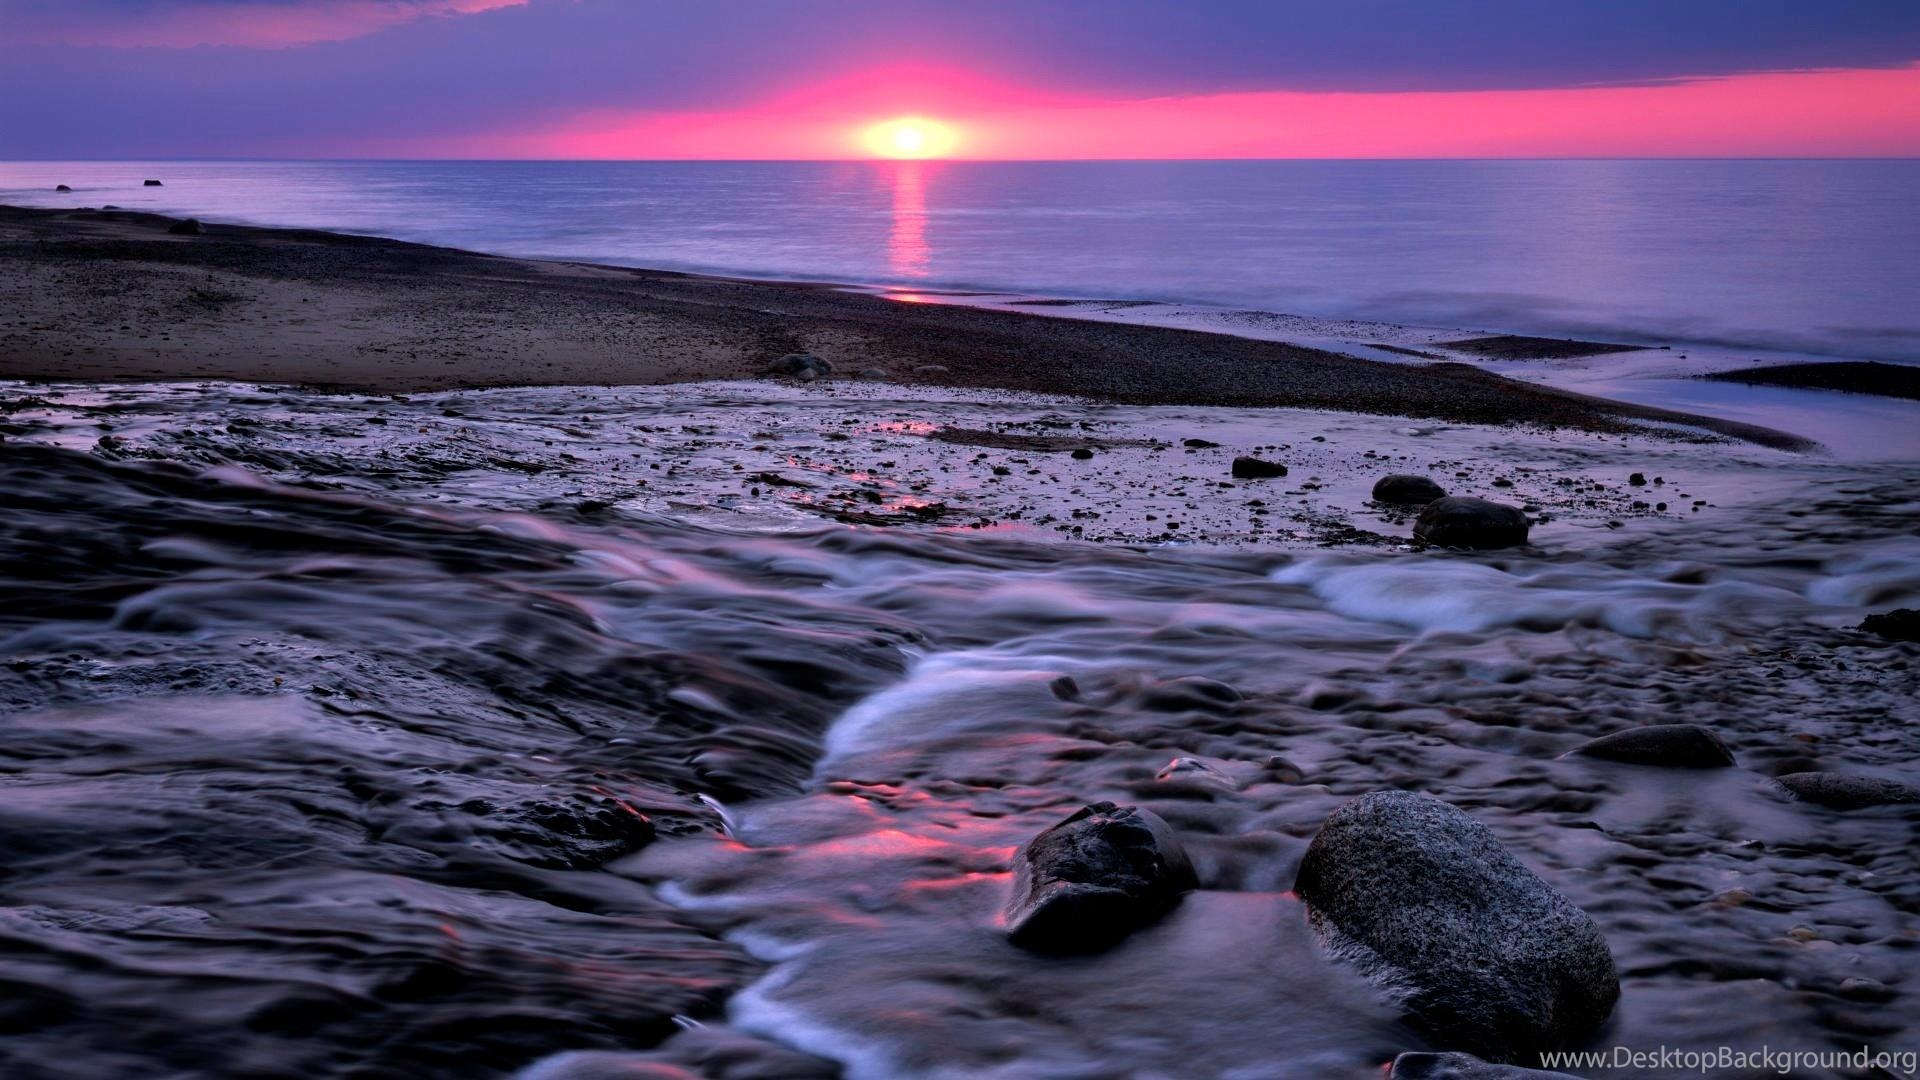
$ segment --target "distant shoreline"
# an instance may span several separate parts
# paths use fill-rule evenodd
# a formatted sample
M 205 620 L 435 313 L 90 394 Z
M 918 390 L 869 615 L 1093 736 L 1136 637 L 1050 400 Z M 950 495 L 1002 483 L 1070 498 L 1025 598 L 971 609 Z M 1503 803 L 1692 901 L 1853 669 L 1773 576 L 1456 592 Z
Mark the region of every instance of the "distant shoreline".
M 1646 421 L 1682 425 L 1784 449 L 1807 450 L 1809 441 L 1765 428 L 1544 388 L 1455 363 L 1386 363 L 1293 344 L 1175 328 L 1092 321 L 934 303 L 906 303 L 828 283 L 770 282 L 588 264 L 500 257 L 381 238 L 318 231 L 209 224 L 196 236 L 168 232 L 180 219 L 142 212 L 0 207 L 0 298 L 15 317 L 0 326 L 0 378 L 108 380 L 227 379 L 382 393 L 513 385 L 646 385 L 753 377 L 783 355 L 803 351 L 832 361 L 837 379 L 859 375 L 895 383 L 1067 394 L 1121 403 L 1319 408 L 1467 423 L 1531 423 L 1624 432 Z

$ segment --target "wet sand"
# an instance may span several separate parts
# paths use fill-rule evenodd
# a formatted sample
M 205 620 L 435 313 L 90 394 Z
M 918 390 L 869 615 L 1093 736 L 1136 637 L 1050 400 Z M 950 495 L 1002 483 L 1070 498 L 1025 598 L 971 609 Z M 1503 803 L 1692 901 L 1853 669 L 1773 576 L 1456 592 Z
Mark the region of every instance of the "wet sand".
M 320 232 L 208 224 L 200 235 L 173 235 L 174 218 L 136 212 L 0 208 L 0 302 L 10 314 L 0 324 L 0 377 L 106 380 L 230 379 L 381 392 L 524 385 L 647 385 L 753 376 L 781 355 L 804 350 L 833 361 L 841 377 L 878 368 L 889 382 L 1066 394 L 1131 404 L 1290 406 L 1479 423 L 1528 423 L 1616 432 L 1647 422 L 1683 425 L 1781 448 L 1806 448 L 1806 441 L 1764 428 L 1600 399 L 1509 380 L 1461 363 L 1391 364 L 1285 343 L 1151 326 L 1093 322 L 939 304 L 910 303 L 822 284 L 757 282 L 647 270 L 505 258 L 387 240 Z

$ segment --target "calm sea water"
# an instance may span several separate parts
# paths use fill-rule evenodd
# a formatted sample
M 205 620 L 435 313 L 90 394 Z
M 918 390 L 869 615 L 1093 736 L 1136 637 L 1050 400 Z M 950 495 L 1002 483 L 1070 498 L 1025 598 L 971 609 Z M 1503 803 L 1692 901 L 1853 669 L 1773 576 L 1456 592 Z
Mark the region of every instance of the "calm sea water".
M 739 163 L 104 162 L 0 163 L 0 201 L 34 205 L 122 205 L 238 222 L 311 226 L 393 236 L 496 252 L 760 276 L 1223 304 L 1284 312 L 1546 333 L 1707 342 L 1903 360 L 1920 355 L 1920 161 L 1467 161 L 1463 162 Z

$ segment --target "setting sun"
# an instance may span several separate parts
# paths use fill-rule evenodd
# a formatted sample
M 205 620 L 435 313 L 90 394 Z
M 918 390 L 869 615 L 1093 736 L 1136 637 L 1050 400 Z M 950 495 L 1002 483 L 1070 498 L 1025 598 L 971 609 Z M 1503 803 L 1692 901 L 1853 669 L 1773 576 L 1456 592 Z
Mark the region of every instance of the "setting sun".
M 902 117 L 876 124 L 865 130 L 863 141 L 867 148 L 877 156 L 896 158 L 929 158 L 945 156 L 950 153 L 958 141 L 954 129 L 947 124 L 919 117 Z

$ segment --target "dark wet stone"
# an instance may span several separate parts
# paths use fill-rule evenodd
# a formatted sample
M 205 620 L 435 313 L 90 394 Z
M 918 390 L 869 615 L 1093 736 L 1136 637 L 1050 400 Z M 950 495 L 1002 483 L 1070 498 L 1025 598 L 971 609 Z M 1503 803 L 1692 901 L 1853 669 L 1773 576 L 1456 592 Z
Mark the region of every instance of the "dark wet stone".
M 1009 940 L 1035 951 L 1071 953 L 1102 950 L 1174 907 L 1182 893 L 1197 886 L 1194 870 L 1176 834 L 1166 822 L 1148 810 L 1101 801 L 1091 804 L 1033 838 L 1017 855 L 1013 893 L 1006 912 Z
M 1615 733 L 1593 740 L 1571 751 L 1569 757 L 1574 755 L 1624 763 L 1675 768 L 1704 769 L 1734 767 L 1736 762 L 1725 743 L 1711 729 L 1691 724 L 1648 725 Z
M 163 186 L 162 182 L 156 179 L 148 179 L 143 182 L 143 186 L 150 187 L 156 187 Z
M 1090 460 L 1094 455 L 1093 451 L 1088 448 L 1083 447 L 1072 450 L 1070 456 L 1076 460 Z
M 1520 508 L 1471 497 L 1449 496 L 1429 503 L 1415 520 L 1414 539 L 1437 546 L 1481 550 L 1501 548 L 1526 544 L 1530 524 Z
M 1882 805 L 1920 803 L 1920 787 L 1887 779 L 1830 772 L 1812 771 L 1788 774 L 1776 778 L 1776 782 L 1797 799 L 1835 809 L 1858 809 Z
M 1276 781 L 1284 783 L 1301 783 L 1304 779 L 1304 770 L 1290 759 L 1280 755 L 1272 755 L 1265 760 L 1264 767 Z
M 1073 677 L 1066 675 L 1061 675 L 1052 680 L 1049 684 L 1049 689 L 1056 698 L 1063 701 L 1076 701 L 1080 699 L 1082 691 L 1077 682 Z
M 1404 996 L 1405 1005 L 1438 1044 L 1497 1061 L 1510 1061 L 1573 1043 L 1607 1018 L 1619 996 L 1618 978 L 1607 944 L 1591 918 L 1517 860 L 1484 825 L 1444 801 L 1418 793 L 1383 790 L 1360 797 L 1339 808 L 1322 827 L 1303 859 L 1295 888 L 1330 949 Z
M 69 185 L 63 184 L 58 184 L 55 189 L 56 192 L 70 192 L 73 190 Z
M 1231 476 L 1241 479 L 1260 479 L 1284 477 L 1288 474 L 1288 468 L 1283 464 L 1272 462 L 1245 455 L 1234 458 L 1231 468 Z
M 202 231 L 201 223 L 197 219 L 189 218 L 174 223 L 168 227 L 168 233 L 176 235 L 200 235 Z
M 1633 486 L 1645 486 L 1647 482 L 1645 475 L 1640 472 L 1633 472 L 1628 479 L 1628 483 Z
M 832 374 L 834 367 L 830 361 L 807 353 L 793 353 L 781 357 L 770 364 L 766 369 L 766 374 L 795 377 L 807 380 Z
M 1378 502 L 1407 506 L 1424 505 L 1447 496 L 1445 489 L 1428 477 L 1409 474 L 1393 474 L 1381 478 L 1372 488 L 1372 499 Z
M 1397 1055 L 1388 1072 L 1388 1080 L 1579 1080 L 1568 1074 L 1529 1069 L 1510 1065 L 1490 1063 L 1466 1054 L 1451 1053 L 1410 1052 Z
M 1920 609 L 1904 608 L 1870 615 L 1859 624 L 1858 629 L 1890 640 L 1908 642 L 1920 642 Z
M 1188 438 L 1183 441 L 1183 446 L 1196 449 L 1207 448 L 1215 448 L 1221 445 L 1215 442 L 1199 438 Z
M 1232 687 L 1219 681 L 1199 676 L 1187 676 L 1161 681 L 1145 691 L 1141 704 L 1148 709 L 1158 711 L 1180 711 L 1195 710 L 1221 712 L 1230 709 L 1243 701 L 1242 695 Z

